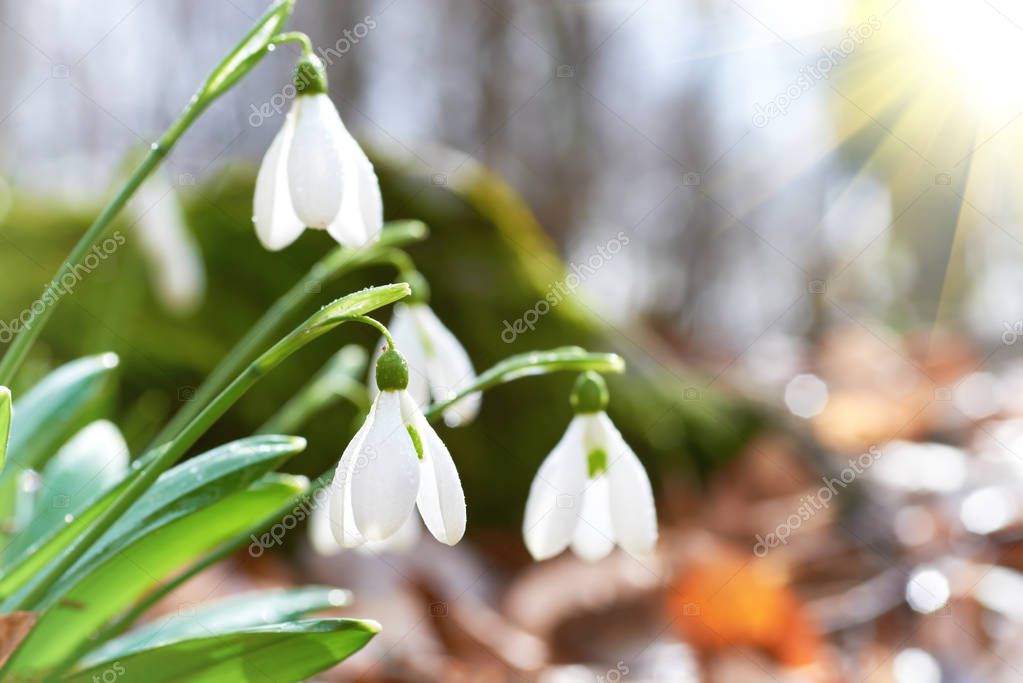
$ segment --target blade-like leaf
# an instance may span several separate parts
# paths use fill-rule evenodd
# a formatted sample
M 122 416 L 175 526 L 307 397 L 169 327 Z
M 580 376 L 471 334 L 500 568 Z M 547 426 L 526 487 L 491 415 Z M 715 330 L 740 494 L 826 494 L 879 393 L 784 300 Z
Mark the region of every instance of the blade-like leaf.
M 306 442 L 299 438 L 274 435 L 247 438 L 227 444 L 183 463 L 163 474 L 145 497 L 133 506 L 68 573 L 65 580 L 105 552 L 109 553 L 144 534 L 151 529 L 189 512 L 197 505 L 214 501 L 243 488 L 303 449 Z M 11 562 L 11 566 L 0 578 L 0 596 L 6 598 L 23 587 L 105 509 L 109 506 L 127 484 L 127 480 L 96 501 L 70 523 L 31 547 Z
M 13 408 L 14 413 L 8 447 L 9 465 L 4 472 L 4 477 L 22 468 L 38 468 L 73 434 L 95 417 L 93 410 L 108 390 L 111 376 L 118 363 L 118 357 L 112 352 L 73 361 L 53 371 L 17 400 Z
M 285 25 L 293 9 L 294 0 L 279 0 L 268 9 L 251 30 L 213 71 L 201 87 L 197 97 L 204 100 L 213 100 L 242 78 L 264 57 L 273 38 Z
M 38 676 L 61 663 L 101 626 L 164 578 L 202 556 L 248 527 L 252 520 L 269 514 L 308 486 L 306 478 L 272 474 L 248 488 L 211 505 L 203 505 L 204 501 L 193 501 L 192 509 L 173 521 L 158 528 L 152 528 L 129 544 L 98 557 L 59 586 L 59 599 L 48 600 L 35 626 L 9 661 L 3 673 L 13 678 Z M 137 680 L 153 680 L 154 671 L 139 671 Z
M 302 333 L 313 336 L 317 336 L 331 329 L 346 319 L 366 315 L 377 309 L 411 295 L 411 289 L 407 283 L 402 282 L 389 285 L 369 287 L 345 296 L 325 305 L 308 319 L 300 328 Z
M 584 372 L 588 370 L 603 373 L 620 373 L 624 371 L 625 365 L 624 360 L 615 353 L 592 353 L 578 347 L 563 347 L 547 351 L 528 352 L 509 357 L 499 362 L 478 376 L 475 381 L 463 389 L 450 400 L 434 403 L 424 410 L 425 417 L 432 418 L 441 414 L 447 407 L 473 393 L 524 377 L 559 372 Z
M 12 400 L 10 390 L 4 386 L 0 386 L 0 471 L 3 470 L 6 460 L 6 456 L 10 429 Z
M 63 679 L 64 683 L 89 683 L 112 676 L 120 683 L 157 683 L 185 681 L 192 683 L 219 683 L 226 681 L 241 683 L 290 683 L 304 680 L 342 661 L 361 648 L 378 632 L 380 627 L 375 622 L 343 619 L 324 619 L 285 623 L 231 633 L 185 640 L 99 664 Z
M 116 426 L 105 420 L 99 420 L 88 425 L 67 442 L 47 464 L 38 479 L 40 490 L 34 494 L 27 524 L 14 535 L 4 549 L 5 556 L 15 557 L 31 545 L 51 535 L 57 529 L 63 527 L 69 515 L 72 519 L 120 481 L 127 472 L 129 461 L 128 447 Z
M 150 622 L 108 643 L 90 653 L 82 662 L 83 667 L 121 659 L 131 653 L 159 647 L 188 638 L 224 634 L 235 631 L 289 621 L 315 611 L 346 605 L 351 602 L 351 592 L 337 588 L 321 586 L 309 586 L 293 589 L 278 589 L 246 593 L 206 604 L 197 610 L 184 614 L 177 614 Z

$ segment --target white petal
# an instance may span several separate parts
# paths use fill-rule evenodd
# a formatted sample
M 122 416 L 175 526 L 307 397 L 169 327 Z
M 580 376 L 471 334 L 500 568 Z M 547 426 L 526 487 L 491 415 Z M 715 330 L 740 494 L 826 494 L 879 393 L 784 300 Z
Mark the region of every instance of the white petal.
M 523 527 L 524 540 L 529 551 L 536 560 L 543 560 L 558 554 L 568 546 L 575 530 L 582 503 L 582 496 L 587 480 L 587 466 L 583 443 L 586 416 L 577 416 L 572 421 L 563 437 L 544 461 L 532 483 L 526 505 Z
M 641 556 L 650 553 L 654 548 L 658 535 L 656 513 L 651 485 L 647 474 L 638 458 L 605 413 L 601 412 L 596 415 L 605 445 L 608 466 L 607 475 L 610 486 L 610 510 L 615 539 L 621 547 L 631 554 Z
M 363 447 L 367 435 L 375 419 L 377 405 L 375 401 L 371 407 L 366 419 L 345 449 L 340 459 L 331 485 L 327 505 L 329 512 L 330 528 L 338 544 L 343 547 L 355 547 L 365 542 L 357 528 L 352 510 L 351 490 L 352 486 L 352 475 L 355 470 L 364 467 L 368 454 Z
M 429 389 L 426 373 L 426 363 L 422 347 L 422 341 L 417 326 L 408 306 L 403 304 L 395 304 L 393 315 L 388 327 L 398 349 L 405 358 L 409 368 L 409 383 L 406 390 L 421 408 L 429 404 Z M 369 382 L 370 396 L 375 397 L 379 391 L 375 379 L 376 362 L 386 348 L 386 341 L 382 339 L 377 345 L 370 367 Z
M 344 179 L 346 183 L 339 212 L 333 222 L 327 228 L 330 233 L 340 244 L 351 247 L 360 247 L 378 241 L 383 223 L 383 205 L 378 181 L 371 162 L 357 142 L 341 123 L 341 128 L 345 138 L 343 149 Z
M 313 508 L 308 528 L 308 538 L 311 546 L 316 553 L 323 556 L 332 556 L 338 554 L 342 549 L 332 527 L 331 508 L 335 503 L 336 496 L 334 486 L 332 485 L 323 490 L 328 498 L 320 505 Z
M 402 405 L 407 425 L 411 423 L 419 435 L 423 450 L 423 458 L 420 462 L 421 477 L 417 499 L 417 505 L 425 524 L 438 541 L 454 546 L 463 536 L 466 528 L 466 508 L 464 494 L 456 467 L 447 448 L 426 419 L 412 397 L 402 391 Z
M 428 306 L 421 304 L 412 306 L 422 335 L 426 358 L 426 370 L 434 400 L 447 400 L 475 380 L 476 374 L 468 354 L 462 345 Z M 460 426 L 470 422 L 478 415 L 481 399 L 481 392 L 475 392 L 461 400 L 444 411 L 445 422 L 451 426 Z
M 132 197 L 131 208 L 136 217 L 134 228 L 142 254 L 147 264 L 156 297 L 165 308 L 176 315 L 185 315 L 194 311 L 202 301 L 205 291 L 205 270 L 199 248 L 186 223 L 174 190 L 162 175 L 151 176 Z
M 344 175 L 343 157 L 346 142 L 344 129 L 335 107 L 325 93 L 309 96 L 301 96 L 296 103 L 298 110 L 290 151 L 287 158 L 288 186 L 295 211 L 300 220 L 308 227 L 324 229 L 334 221 L 339 212 L 345 183 L 350 181 Z
M 402 554 L 415 546 L 422 534 L 422 524 L 416 514 L 410 514 L 407 520 L 395 534 L 384 540 L 366 543 L 356 548 L 357 552 L 371 556 L 376 556 L 382 553 Z
M 614 534 L 610 511 L 609 484 L 606 476 L 599 476 L 590 481 L 584 493 L 580 518 L 572 542 L 572 550 L 581 558 L 588 561 L 596 561 L 606 557 L 614 548 Z
M 375 415 L 360 451 L 365 455 L 353 469 L 351 477 L 351 498 L 356 527 L 367 541 L 383 540 L 398 531 L 411 513 L 418 491 L 420 475 L 418 459 L 412 441 L 401 416 L 399 392 L 383 391 L 375 399 Z
M 260 166 L 255 188 L 253 218 L 257 236 L 265 248 L 272 251 L 280 250 L 294 242 L 304 230 L 304 226 L 296 214 L 291 201 L 288 185 L 287 163 L 295 127 L 297 102 L 287 116 L 284 124 L 267 151 Z

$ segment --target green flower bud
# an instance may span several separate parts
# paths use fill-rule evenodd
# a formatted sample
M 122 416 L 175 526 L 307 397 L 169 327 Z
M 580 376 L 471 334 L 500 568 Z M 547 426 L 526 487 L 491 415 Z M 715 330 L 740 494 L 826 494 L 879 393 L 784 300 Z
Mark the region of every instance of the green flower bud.
M 378 388 L 382 391 L 400 391 L 406 389 L 409 378 L 407 362 L 403 356 L 395 348 L 390 348 L 379 357 L 376 366 L 376 380 Z
M 312 95 L 328 93 L 328 85 L 326 71 L 322 61 L 314 54 L 306 54 L 297 63 L 293 82 L 298 95 Z
M 587 371 L 579 376 L 574 386 L 571 396 L 571 404 L 576 413 L 596 413 L 604 410 L 609 402 L 609 392 L 604 378 L 599 374 L 593 371 Z

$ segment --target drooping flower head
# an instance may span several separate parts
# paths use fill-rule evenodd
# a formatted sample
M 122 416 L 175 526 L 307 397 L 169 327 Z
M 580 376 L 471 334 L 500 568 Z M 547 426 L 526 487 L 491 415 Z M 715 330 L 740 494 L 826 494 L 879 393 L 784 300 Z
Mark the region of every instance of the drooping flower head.
M 466 350 L 454 335 L 440 320 L 428 305 L 429 289 L 424 277 L 417 272 L 402 274 L 412 286 L 413 294 L 408 304 L 396 304 L 389 328 L 398 346 L 403 349 L 410 369 L 408 391 L 415 403 L 422 408 L 429 404 L 430 400 L 443 401 L 450 399 L 476 379 L 474 367 Z M 480 410 L 481 392 L 474 392 L 448 407 L 444 412 L 445 423 L 451 426 L 463 426 L 474 420 Z M 376 392 L 375 383 L 370 381 L 371 394 Z
M 538 561 L 555 556 L 569 546 L 583 559 L 594 561 L 607 556 L 616 544 L 631 554 L 643 557 L 652 551 L 657 540 L 657 522 L 651 485 L 643 466 L 604 411 L 608 402 L 608 392 L 604 380 L 596 373 L 588 372 L 580 376 L 572 395 L 572 403 L 576 413 L 565 434 L 542 464 L 532 484 L 527 501 L 523 526 L 524 540 L 531 555 Z
M 357 547 L 366 543 L 382 541 L 400 532 L 416 506 L 427 528 L 440 542 L 455 545 L 464 534 L 466 523 L 465 500 L 457 470 L 447 449 L 406 390 L 409 378 L 407 363 L 397 349 L 391 348 L 376 361 L 376 378 L 379 389 L 366 420 L 345 450 L 337 467 L 328 501 L 330 525 L 337 542 L 344 547 Z
M 306 227 L 326 230 L 341 244 L 352 247 L 364 246 L 378 239 L 383 224 L 382 203 L 378 181 L 370 161 L 343 124 L 337 110 L 327 94 L 327 83 L 323 63 L 314 55 L 305 55 L 298 64 L 295 77 L 296 97 L 282 127 L 264 156 L 256 181 L 253 219 L 258 237 L 265 248 L 275 251 L 288 246 L 298 238 Z

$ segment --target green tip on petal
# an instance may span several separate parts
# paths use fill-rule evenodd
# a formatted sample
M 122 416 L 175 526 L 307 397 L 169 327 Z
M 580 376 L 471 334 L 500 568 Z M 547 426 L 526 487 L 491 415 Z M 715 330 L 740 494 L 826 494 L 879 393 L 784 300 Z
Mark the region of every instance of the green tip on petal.
M 576 413 L 596 413 L 604 410 L 609 402 L 609 392 L 604 378 L 599 374 L 593 371 L 587 371 L 579 376 L 576 382 L 571 395 L 571 404 Z
M 421 438 L 417 430 L 412 424 L 407 425 L 407 430 L 413 443 L 418 459 L 423 461 L 424 457 L 424 452 Z
M 588 453 L 587 460 L 588 476 L 592 479 L 607 471 L 607 452 L 602 448 L 596 448 Z
M 378 388 L 382 391 L 401 391 L 407 388 L 409 376 L 407 363 L 404 357 L 394 348 L 390 348 L 379 357 L 376 366 L 376 380 Z
M 299 95 L 313 95 L 326 93 L 328 89 L 326 71 L 323 63 L 316 55 L 306 54 L 297 62 L 293 83 Z

